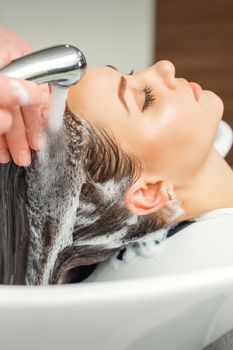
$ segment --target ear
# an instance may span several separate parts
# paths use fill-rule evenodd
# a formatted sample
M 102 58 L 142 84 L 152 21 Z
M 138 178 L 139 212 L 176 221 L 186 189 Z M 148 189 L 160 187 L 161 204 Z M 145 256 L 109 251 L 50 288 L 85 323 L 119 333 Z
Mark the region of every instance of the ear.
M 166 190 L 170 187 L 166 181 L 162 180 L 152 180 L 146 181 L 143 179 L 138 179 L 127 191 L 125 197 L 125 203 L 127 208 L 132 212 L 138 215 L 144 215 L 149 214 L 155 212 L 164 206 L 169 199 L 169 196 Z

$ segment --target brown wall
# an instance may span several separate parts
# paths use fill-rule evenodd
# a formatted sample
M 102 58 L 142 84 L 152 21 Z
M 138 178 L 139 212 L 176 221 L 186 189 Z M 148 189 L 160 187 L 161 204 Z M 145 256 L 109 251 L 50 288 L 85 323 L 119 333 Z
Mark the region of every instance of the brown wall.
M 233 127 L 233 0 L 157 0 L 156 56 L 156 60 L 165 59 L 171 60 L 174 64 L 176 68 L 176 76 L 200 83 L 203 89 L 213 90 L 221 97 L 224 103 L 224 114 L 223 119 Z M 228 162 L 233 166 L 233 149 L 227 157 Z

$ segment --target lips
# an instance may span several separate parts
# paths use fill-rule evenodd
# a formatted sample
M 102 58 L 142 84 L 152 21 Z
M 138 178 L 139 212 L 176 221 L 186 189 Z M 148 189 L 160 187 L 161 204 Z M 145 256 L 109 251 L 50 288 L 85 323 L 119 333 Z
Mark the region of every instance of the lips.
M 194 94 L 196 100 L 199 101 L 200 96 L 202 91 L 202 89 L 200 85 L 194 82 L 189 82 L 189 84 Z

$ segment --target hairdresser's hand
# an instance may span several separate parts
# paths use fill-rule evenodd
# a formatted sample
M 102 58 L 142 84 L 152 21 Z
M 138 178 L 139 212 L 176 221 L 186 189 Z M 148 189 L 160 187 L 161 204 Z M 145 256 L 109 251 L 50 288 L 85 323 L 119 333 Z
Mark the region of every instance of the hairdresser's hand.
M 41 134 L 47 119 L 47 114 L 49 103 L 49 90 L 47 84 L 42 85 L 38 85 L 31 82 L 13 79 L 0 75 L 0 163 L 7 163 L 10 159 L 10 154 L 15 163 L 21 166 L 28 166 L 31 162 L 31 155 L 30 148 L 34 150 L 39 149 Z M 0 25 L 0 67 L 6 65 L 12 60 L 31 52 L 32 50 L 29 44 L 12 32 Z

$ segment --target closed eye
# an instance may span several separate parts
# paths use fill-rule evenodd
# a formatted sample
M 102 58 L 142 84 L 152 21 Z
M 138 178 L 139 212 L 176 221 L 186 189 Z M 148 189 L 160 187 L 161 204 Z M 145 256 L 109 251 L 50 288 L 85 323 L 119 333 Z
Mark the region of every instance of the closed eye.
M 145 98 L 144 103 L 142 108 L 142 112 L 143 112 L 149 108 L 149 107 L 153 106 L 154 100 L 155 102 L 155 97 L 152 92 L 152 88 L 148 86 L 147 86 L 143 89 L 145 96 Z

